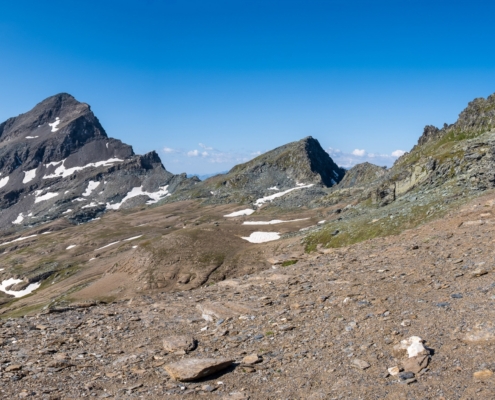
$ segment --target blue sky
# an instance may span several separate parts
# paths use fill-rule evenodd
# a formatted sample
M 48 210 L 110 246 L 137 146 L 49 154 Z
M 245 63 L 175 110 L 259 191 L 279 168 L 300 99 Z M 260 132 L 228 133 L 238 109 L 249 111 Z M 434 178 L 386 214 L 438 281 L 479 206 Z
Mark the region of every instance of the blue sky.
M 495 6 L 485 1 L 434 1 L 410 0 L 340 1 L 200 0 L 94 1 L 74 2 L 50 0 L 41 1 L 17 1 L 0 3 L 0 121 L 24 112 L 46 97 L 61 92 L 67 92 L 90 104 L 109 135 L 132 145 L 137 153 L 157 150 L 166 168 L 174 172 L 206 174 L 225 170 L 262 152 L 309 135 L 314 136 L 339 164 L 347 167 L 364 160 L 391 166 L 397 150 L 411 150 L 426 124 L 452 123 L 470 100 L 495 93 L 495 33 L 492 22 Z

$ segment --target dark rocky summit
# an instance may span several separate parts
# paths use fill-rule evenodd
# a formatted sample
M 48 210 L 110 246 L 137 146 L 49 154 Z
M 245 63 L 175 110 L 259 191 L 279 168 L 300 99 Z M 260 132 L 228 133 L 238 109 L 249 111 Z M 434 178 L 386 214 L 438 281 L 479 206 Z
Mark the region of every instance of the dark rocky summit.
M 206 180 L 187 193 L 181 193 L 177 196 L 172 196 L 171 200 L 190 198 L 205 198 L 207 203 L 214 204 L 238 202 L 243 203 L 253 203 L 262 198 L 296 188 L 302 188 L 306 190 L 294 190 L 287 195 L 276 197 L 276 205 L 283 207 L 295 207 L 325 193 L 323 189 L 329 188 L 337 184 L 344 177 L 345 169 L 338 167 L 328 154 L 323 149 L 317 140 L 310 136 L 299 141 L 286 144 L 265 153 L 248 162 L 233 167 L 228 173 L 215 176 Z
M 0 125 L 0 226 L 5 230 L 42 223 L 64 216 L 76 223 L 88 221 L 108 210 L 153 203 L 177 189 L 195 183 L 195 179 L 187 179 L 185 174 L 175 176 L 164 168 L 158 155 L 154 151 L 144 155 L 135 155 L 131 147 L 118 140 L 108 137 L 104 129 L 87 104 L 79 102 L 69 94 L 62 93 L 48 98 L 37 105 L 29 112 L 7 120 Z

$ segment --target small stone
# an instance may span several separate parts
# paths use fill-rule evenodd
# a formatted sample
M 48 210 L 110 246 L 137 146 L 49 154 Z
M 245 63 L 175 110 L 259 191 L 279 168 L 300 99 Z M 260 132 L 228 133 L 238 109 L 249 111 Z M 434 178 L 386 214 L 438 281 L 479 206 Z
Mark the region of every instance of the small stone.
M 18 371 L 22 369 L 22 365 L 17 365 L 13 364 L 15 365 L 11 365 L 5 368 L 6 373 L 7 372 Z
M 46 330 L 48 327 L 44 325 L 37 325 L 36 324 L 35 329 L 40 330 Z
M 393 347 L 393 351 L 394 355 L 398 358 L 403 358 L 406 354 L 409 358 L 418 356 L 419 355 L 429 355 L 429 351 L 424 347 L 423 343 L 424 341 L 420 337 L 412 336 L 407 339 L 403 340 L 398 344 Z
M 248 365 L 252 365 L 260 362 L 263 360 L 255 353 L 245 356 L 242 360 L 242 363 Z
M 411 379 L 415 377 L 415 375 L 414 373 L 409 371 L 410 372 L 403 372 L 399 374 L 399 376 L 400 380 L 407 380 Z
M 455 294 L 451 294 L 451 298 L 458 299 L 464 298 L 463 297 L 463 295 L 459 293 Z
M 186 359 L 164 366 L 165 369 L 174 380 L 185 382 L 192 381 L 199 379 L 212 374 L 218 371 L 226 368 L 232 364 L 234 360 L 226 359 Z
M 212 392 L 216 389 L 213 386 L 209 385 L 203 385 L 201 389 L 204 391 L 208 392 Z
M 352 362 L 353 366 L 358 368 L 364 370 L 370 367 L 371 365 L 367 362 L 363 360 L 359 359 L 354 359 Z
M 400 372 L 400 368 L 397 366 L 392 367 L 388 368 L 388 373 L 392 376 L 397 376 Z
M 401 322 L 401 326 L 402 326 L 406 327 L 411 325 L 411 321 L 409 320 L 405 320 Z
M 473 373 L 473 378 L 476 380 L 481 381 L 486 380 L 492 378 L 492 377 L 494 374 L 492 371 L 488 369 L 484 369 Z
M 196 348 L 197 342 L 192 336 L 182 335 L 184 336 L 174 336 L 168 337 L 163 339 L 163 344 L 165 351 L 173 353 L 183 351 L 184 353 L 188 353 Z
M 426 368 L 429 362 L 429 357 L 425 355 L 420 355 L 418 356 L 409 358 L 403 361 L 402 363 L 404 370 L 405 371 L 409 372 L 413 372 L 415 374 L 419 373 L 422 369 Z
M 488 271 L 486 269 L 480 268 L 476 268 L 478 269 L 473 270 L 470 275 L 472 279 L 473 278 L 474 278 L 482 276 L 488 274 Z

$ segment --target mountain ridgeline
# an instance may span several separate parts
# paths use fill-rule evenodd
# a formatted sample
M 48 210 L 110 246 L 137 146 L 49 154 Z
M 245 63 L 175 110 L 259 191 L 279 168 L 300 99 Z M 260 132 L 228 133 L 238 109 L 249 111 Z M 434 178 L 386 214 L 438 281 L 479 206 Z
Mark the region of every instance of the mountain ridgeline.
M 5 232 L 48 222 L 61 217 L 77 224 L 97 218 L 107 211 L 141 207 L 157 203 L 167 203 L 185 200 L 198 200 L 203 204 L 245 204 L 257 208 L 269 205 L 286 209 L 305 207 L 313 208 L 340 201 L 344 196 L 357 203 L 370 199 L 375 206 L 385 206 L 418 188 L 425 189 L 443 187 L 446 193 L 464 191 L 475 192 L 495 186 L 494 164 L 495 146 L 494 132 L 495 120 L 495 95 L 474 100 L 463 110 L 455 123 L 438 128 L 430 125 L 426 126 L 415 147 L 396 161 L 392 168 L 388 169 L 367 163 L 359 164 L 347 171 L 337 165 L 314 138 L 310 137 L 278 147 L 232 169 L 227 173 L 214 176 L 203 181 L 196 178 L 187 178 L 186 174 L 174 175 L 166 170 L 156 152 L 140 155 L 134 154 L 131 146 L 109 137 L 88 104 L 79 102 L 69 94 L 62 93 L 48 98 L 37 105 L 31 111 L 0 123 L 0 225 Z

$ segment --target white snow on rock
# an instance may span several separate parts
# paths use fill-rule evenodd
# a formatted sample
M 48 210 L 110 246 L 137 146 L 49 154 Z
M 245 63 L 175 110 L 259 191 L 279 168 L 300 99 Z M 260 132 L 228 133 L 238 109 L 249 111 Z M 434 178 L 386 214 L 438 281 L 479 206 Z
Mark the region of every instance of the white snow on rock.
M 307 188 L 314 186 L 314 184 L 312 184 L 306 185 L 297 183 L 297 187 L 289 189 L 285 191 L 276 193 L 256 200 L 254 204 L 254 205 L 259 206 L 267 202 L 270 202 L 277 198 L 281 197 L 295 190 L 297 190 Z
M 76 201 L 78 202 L 87 201 L 87 199 L 79 198 L 75 198 L 77 199 L 72 200 L 72 202 L 76 202 Z
M 279 191 L 280 189 L 276 187 L 278 186 L 274 186 L 269 188 L 266 190 L 270 190 Z
M 67 214 L 73 211 L 72 209 L 69 209 L 65 211 L 61 214 Z
M 11 279 L 4 280 L 0 285 L 0 291 L 3 291 L 4 293 L 12 295 L 17 298 L 25 296 L 29 294 L 33 291 L 39 288 L 41 284 L 40 282 L 34 283 L 29 284 L 24 290 L 18 291 L 7 290 L 5 289 L 11 285 L 16 284 L 22 282 L 22 280 L 13 278 L 9 278 Z
M 38 136 L 26 136 L 26 139 L 34 139 L 40 137 Z
M 60 122 L 59 116 L 58 118 L 57 116 L 55 122 L 51 123 L 48 123 L 48 124 L 51 128 L 51 132 L 55 132 L 59 130 L 59 128 L 57 128 Z
M 35 235 L 32 235 L 24 237 L 20 237 L 11 241 L 2 243 L 0 243 L 0 246 L 7 245 L 15 242 L 22 241 L 27 239 L 32 238 L 37 236 L 37 234 L 33 234 Z
M 243 210 L 237 211 L 227 215 L 224 215 L 224 217 L 230 217 L 245 216 L 253 214 L 256 211 L 252 209 L 245 209 Z
M 101 182 L 89 180 L 88 185 L 85 191 L 85 192 L 81 195 L 85 197 L 90 196 L 93 191 L 97 188 L 100 183 Z
M 317 223 L 318 224 L 320 225 L 325 223 L 326 221 L 327 220 L 322 220 Z
M 68 250 L 69 250 L 77 246 L 78 245 L 70 245 L 65 249 Z
M 80 208 L 84 209 L 87 208 L 96 207 L 100 204 L 99 203 L 93 202 L 91 202 L 91 203 Z
M 123 240 L 125 241 L 131 241 L 139 238 L 143 236 L 141 235 L 140 235 L 126 239 Z
M 117 244 L 121 242 L 119 241 L 115 241 L 117 242 L 113 242 L 109 244 L 94 250 L 95 251 L 97 251 L 111 246 Z
M 35 203 L 37 203 L 48 200 L 54 197 L 58 196 L 58 193 L 51 192 L 45 193 L 47 194 L 35 198 Z
M 121 162 L 124 160 L 117 158 L 110 158 L 110 159 L 93 163 L 88 164 L 83 166 L 79 166 L 70 168 L 66 168 L 64 165 L 66 159 L 63 160 L 61 165 L 55 169 L 54 173 L 49 175 L 44 176 L 43 179 L 47 179 L 61 177 L 66 177 L 71 175 L 75 172 L 88 168 L 93 167 L 108 166 L 112 165 L 117 162 Z M 48 166 L 49 164 L 56 165 L 55 163 L 51 163 L 46 165 Z
M 262 243 L 276 240 L 280 239 L 280 233 L 276 232 L 254 232 L 248 237 L 242 237 L 242 239 L 246 240 L 252 243 Z
M 122 241 L 131 241 L 139 238 L 143 236 L 144 235 L 140 235 L 126 239 L 124 239 L 120 241 L 113 242 L 109 244 L 99 248 L 93 251 L 97 251 L 111 246 L 120 243 Z
M 24 219 L 24 217 L 23 213 L 20 213 L 14 221 L 12 221 L 12 224 L 21 224 Z
M 0 188 L 4 187 L 8 182 L 9 180 L 9 176 L 7 176 L 1 179 L 0 180 Z
M 165 197 L 170 196 L 170 194 L 168 191 L 168 185 L 162 187 L 161 186 L 157 192 L 147 192 L 143 191 L 143 187 L 135 187 L 130 190 L 122 200 L 118 203 L 113 204 L 107 203 L 106 208 L 115 210 L 119 209 L 124 202 L 129 199 L 141 195 L 146 195 L 152 199 L 148 201 L 147 200 L 146 204 L 152 204 L 157 202 Z
M 27 171 L 23 172 L 25 173 L 22 183 L 25 184 L 29 182 L 35 178 L 36 174 L 36 169 L 38 168 L 34 168 L 34 169 Z
M 286 220 L 288 221 L 281 220 L 261 221 L 247 221 L 243 222 L 243 225 L 270 225 L 284 223 L 296 222 L 299 221 L 307 220 L 310 218 L 302 218 L 304 219 Z
M 65 159 L 61 161 L 57 161 L 51 162 L 50 163 L 43 165 L 47 168 L 51 166 L 56 166 L 61 163 L 65 162 Z

